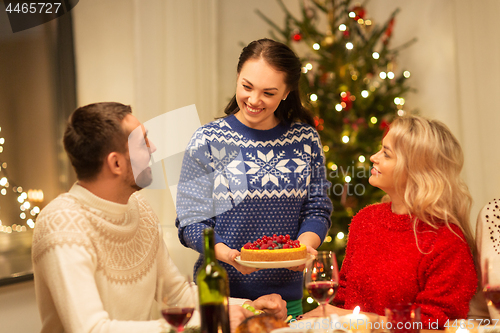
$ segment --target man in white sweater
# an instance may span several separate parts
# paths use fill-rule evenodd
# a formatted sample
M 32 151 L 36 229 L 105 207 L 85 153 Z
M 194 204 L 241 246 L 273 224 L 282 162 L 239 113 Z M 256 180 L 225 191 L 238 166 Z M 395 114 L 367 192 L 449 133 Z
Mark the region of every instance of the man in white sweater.
M 158 277 L 166 277 L 163 288 L 172 302 L 185 297 L 197 297 L 196 288 L 188 288 L 188 283 L 171 260 L 159 229 L 158 218 L 150 206 L 137 191 L 151 183 L 151 170 L 147 165 L 155 148 L 148 140 L 146 130 L 131 113 L 130 107 L 117 103 L 97 103 L 78 108 L 71 116 L 64 135 L 64 145 L 79 180 L 68 192 L 57 197 L 43 209 L 38 218 L 34 233 L 32 253 L 37 301 L 42 321 L 42 333 L 73 332 L 146 333 L 161 332 L 165 324 L 163 320 L 151 320 Z M 281 318 L 286 317 L 286 305 L 279 295 L 274 294 L 261 297 L 250 304 L 255 307 L 274 314 Z M 232 329 L 246 317 L 253 314 L 238 305 L 231 307 L 230 312 Z M 129 140 L 129 134 L 140 126 L 142 135 L 140 140 Z M 144 170 L 135 177 L 133 170 Z

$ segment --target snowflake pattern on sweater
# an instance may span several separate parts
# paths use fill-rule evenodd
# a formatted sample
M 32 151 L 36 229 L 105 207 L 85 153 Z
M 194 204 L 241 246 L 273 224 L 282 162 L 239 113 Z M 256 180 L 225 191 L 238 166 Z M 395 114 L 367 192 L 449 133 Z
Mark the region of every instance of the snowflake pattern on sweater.
M 295 122 L 289 126 L 281 124 L 270 130 L 255 130 L 244 125 L 233 115 L 204 125 L 195 132 L 185 153 L 177 195 L 177 224 L 181 243 L 203 253 L 202 230 L 207 227 L 214 227 L 216 243 L 223 242 L 231 248 L 239 250 L 245 243 L 254 241 L 264 235 L 289 234 L 294 240 L 304 232 L 314 232 L 323 240 L 331 224 L 330 217 L 332 205 L 327 193 L 331 183 L 327 181 L 321 142 L 315 129 L 309 125 Z M 294 300 L 302 298 L 302 273 L 283 269 L 269 269 L 243 275 L 229 265 L 222 263 L 229 273 L 231 296 L 254 299 L 265 294 L 278 293 L 286 300 Z M 195 274 L 203 259 L 201 255 L 194 268 Z

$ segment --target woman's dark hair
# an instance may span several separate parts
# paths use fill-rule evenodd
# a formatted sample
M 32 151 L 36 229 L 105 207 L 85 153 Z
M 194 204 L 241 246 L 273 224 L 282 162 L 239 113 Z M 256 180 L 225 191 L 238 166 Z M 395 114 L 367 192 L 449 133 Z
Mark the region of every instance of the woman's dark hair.
M 299 82 L 301 74 L 301 64 L 300 60 L 288 46 L 282 43 L 269 39 L 261 39 L 252 42 L 245 47 L 240 55 L 237 67 L 237 73 L 239 74 L 244 64 L 249 60 L 254 60 L 263 59 L 276 70 L 285 74 L 285 83 L 290 91 L 286 100 L 282 100 L 274 113 L 280 122 L 289 124 L 295 121 L 303 122 L 314 126 L 314 122 L 313 117 L 310 111 L 303 107 L 300 97 L 299 88 Z M 235 94 L 223 112 L 228 115 L 238 112 L 239 110 L 236 100 Z

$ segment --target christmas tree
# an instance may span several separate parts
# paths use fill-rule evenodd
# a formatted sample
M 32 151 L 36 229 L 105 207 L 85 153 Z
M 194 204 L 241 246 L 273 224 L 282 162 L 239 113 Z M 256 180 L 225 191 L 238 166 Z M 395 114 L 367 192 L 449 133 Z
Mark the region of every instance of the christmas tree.
M 381 200 L 384 193 L 368 183 L 371 163 L 368 158 L 379 150 L 382 137 L 393 118 L 406 113 L 404 97 L 411 89 L 406 81 L 411 72 L 398 68 L 396 60 L 399 51 L 414 43 L 415 39 L 395 48 L 389 47 L 398 10 L 393 12 L 386 23 L 380 26 L 369 19 L 364 5 L 353 5 L 350 0 L 305 0 L 301 2 L 301 18 L 294 17 L 281 0 L 277 0 L 285 14 L 284 28 L 279 26 L 261 12 L 256 11 L 273 29 L 270 36 L 288 45 L 301 57 L 304 66 L 301 87 L 302 98 L 306 105 L 315 115 L 316 128 L 320 134 L 326 159 L 327 177 L 332 183 L 330 194 L 334 208 L 332 216 L 332 226 L 325 241 L 319 250 L 331 250 L 335 252 L 340 265 L 344 256 L 349 223 L 353 215 L 367 205 Z

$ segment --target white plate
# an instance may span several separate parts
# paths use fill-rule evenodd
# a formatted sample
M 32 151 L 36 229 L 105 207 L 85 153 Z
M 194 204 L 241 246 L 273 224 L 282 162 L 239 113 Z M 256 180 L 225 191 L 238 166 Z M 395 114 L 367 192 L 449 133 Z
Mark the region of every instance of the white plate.
M 259 262 L 255 261 L 242 261 L 239 255 L 235 259 L 235 261 L 244 266 L 255 268 L 285 268 L 297 266 L 304 264 L 308 261 L 314 259 L 314 256 L 310 254 L 305 258 L 303 259 L 284 261 L 263 261 Z

